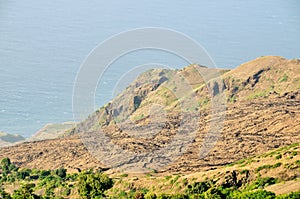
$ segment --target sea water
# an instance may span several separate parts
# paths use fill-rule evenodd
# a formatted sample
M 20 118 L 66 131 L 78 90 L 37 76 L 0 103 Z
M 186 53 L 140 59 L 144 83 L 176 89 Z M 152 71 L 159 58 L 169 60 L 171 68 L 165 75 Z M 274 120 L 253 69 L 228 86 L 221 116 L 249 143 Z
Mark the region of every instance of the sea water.
M 183 1 L 179 0 L 169 1 L 148 0 L 116 1 L 104 1 L 94 0 L 86 1 L 62 0 L 42 1 L 24 0 L 20 1 L 14 0 L 7 1 L 1 0 L 0 7 L 0 131 L 20 134 L 28 137 L 48 123 L 58 123 L 72 120 L 72 94 L 74 81 L 81 64 L 95 46 L 109 37 L 120 32 L 136 28 L 147 27 L 162 27 L 176 30 L 193 38 L 206 49 L 215 62 L 217 67 L 226 68 L 233 68 L 242 63 L 263 55 L 278 55 L 288 58 L 299 58 L 300 46 L 300 3 L 296 0 L 279 1 L 281 0 L 251 1 L 243 2 L 235 0 L 223 1 Z M 185 61 L 167 53 L 158 51 L 145 50 L 127 55 L 113 63 L 100 82 L 102 90 L 97 89 L 95 109 L 106 103 L 114 96 L 113 88 L 122 75 L 134 67 L 147 63 L 158 63 L 166 65 L 172 68 L 178 68 L 188 65 Z

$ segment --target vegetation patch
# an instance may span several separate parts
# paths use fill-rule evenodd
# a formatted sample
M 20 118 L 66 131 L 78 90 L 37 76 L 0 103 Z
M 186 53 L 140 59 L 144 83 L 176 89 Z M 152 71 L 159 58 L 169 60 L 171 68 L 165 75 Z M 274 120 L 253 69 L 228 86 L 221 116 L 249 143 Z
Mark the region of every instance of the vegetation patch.
M 257 172 L 258 172 L 265 169 L 274 169 L 279 167 L 283 164 L 280 162 L 277 163 L 273 165 L 263 165 L 257 168 L 256 171 Z
M 248 96 L 248 99 L 256 99 L 257 98 L 266 97 L 269 92 L 270 91 L 264 90 L 266 91 L 259 91 L 252 94 Z
M 286 82 L 288 79 L 288 75 L 286 74 L 285 73 L 283 77 L 279 79 L 279 82 Z

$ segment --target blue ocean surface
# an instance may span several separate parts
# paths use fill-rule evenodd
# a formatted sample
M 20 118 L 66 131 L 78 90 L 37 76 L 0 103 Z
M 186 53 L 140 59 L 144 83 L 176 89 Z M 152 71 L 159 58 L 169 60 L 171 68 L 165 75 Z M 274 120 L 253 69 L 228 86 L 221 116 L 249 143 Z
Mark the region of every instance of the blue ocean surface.
M 117 1 L 101 1 L 97 0 L 83 1 L 57 0 L 48 1 L 18 0 L 0 0 L 0 7 L 0 131 L 20 134 L 27 137 L 33 134 L 47 123 L 58 123 L 73 120 L 72 107 L 72 94 L 74 82 L 81 64 L 93 48 L 111 36 L 127 30 L 144 27 L 160 27 L 172 29 L 183 33 L 194 39 L 206 49 L 218 67 L 225 68 L 233 68 L 242 63 L 263 55 L 278 55 L 288 58 L 300 58 L 300 1 L 293 0 L 240 1 L 236 0 L 220 1 L 182 1 L 178 0 L 170 1 L 147 0 Z M 115 85 L 125 73 L 137 66 L 149 63 L 156 63 L 179 69 L 188 63 L 171 54 L 164 52 L 152 50 L 143 50 L 126 55 L 115 61 L 99 82 L 102 86 L 96 93 L 96 108 L 108 102 L 113 97 Z

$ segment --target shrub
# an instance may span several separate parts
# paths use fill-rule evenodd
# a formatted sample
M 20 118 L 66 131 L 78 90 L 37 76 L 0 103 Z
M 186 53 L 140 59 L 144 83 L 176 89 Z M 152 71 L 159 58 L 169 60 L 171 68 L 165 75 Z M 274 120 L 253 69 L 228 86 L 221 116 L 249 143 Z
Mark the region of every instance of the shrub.
M 121 191 L 118 195 L 118 198 L 127 198 L 127 195 L 125 191 Z
M 1 161 L 1 165 L 2 171 L 4 174 L 8 174 L 10 172 L 10 168 L 11 162 L 9 158 L 3 158 Z
M 208 190 L 203 194 L 201 195 L 203 195 L 205 199 L 221 199 L 226 197 L 219 189 L 213 188 L 211 188 Z
M 61 178 L 65 178 L 66 176 L 66 172 L 68 171 L 64 168 L 60 168 L 55 170 L 54 169 L 54 173 Z
M 31 170 L 29 169 L 19 169 L 16 173 L 17 180 L 18 179 L 24 179 L 28 176 L 30 176 Z
M 263 165 L 257 168 L 256 171 L 257 172 L 258 172 L 264 169 L 274 169 L 279 167 L 283 164 L 280 162 L 277 163 L 273 165 Z
M 245 170 L 240 171 L 240 174 L 245 174 L 249 173 L 249 170 L 245 169 Z
M 300 197 L 300 191 L 296 192 L 293 192 L 288 194 L 277 196 L 276 199 L 299 199 Z
M 182 181 L 182 182 L 185 187 L 188 183 L 187 177 L 186 179 L 185 177 Z
M 144 199 L 144 195 L 145 194 L 138 192 L 134 194 L 134 198 L 137 199 Z
M 155 193 L 147 192 L 149 193 L 145 194 L 144 198 L 147 199 L 156 199 L 157 197 Z
M 39 176 L 39 178 L 43 179 L 51 174 L 51 171 L 49 170 L 41 170 L 39 173 L 40 178 Z
M 253 190 L 259 188 L 264 188 L 264 187 L 269 185 L 276 184 L 278 180 L 275 178 L 271 177 L 267 177 L 265 178 L 260 178 L 258 179 L 250 185 L 247 189 L 248 190 Z
M 174 178 L 174 179 L 171 180 L 170 183 L 171 184 L 173 185 L 179 178 L 179 176 L 177 174 Z
M 291 154 L 292 158 L 293 157 L 297 155 L 297 151 L 293 151 Z
M 270 168 L 274 168 L 272 169 L 280 167 L 282 164 L 283 163 L 279 162 L 275 164 Z
M 84 173 L 79 176 L 78 189 L 78 191 L 81 197 L 84 198 L 91 198 L 100 197 L 104 196 L 104 191 L 112 187 L 113 184 L 112 179 L 110 179 L 107 175 L 100 173 L 95 173 L 97 174 L 91 173 Z
M 256 190 L 258 191 L 244 192 L 243 192 L 237 197 L 235 198 L 242 199 L 274 199 L 276 198 L 275 193 L 264 190 Z
M 15 190 L 12 196 L 13 199 L 36 199 L 41 198 L 33 193 L 33 189 L 35 186 L 35 184 L 30 183 L 28 184 L 24 184 L 17 190 Z
M 125 174 L 121 174 L 120 177 L 128 177 L 128 174 L 124 173 Z
M 200 194 L 205 192 L 211 187 L 210 184 L 211 183 L 205 182 L 196 182 L 191 185 L 188 185 L 186 192 L 189 194 Z
M 282 157 L 282 155 L 280 154 L 276 156 L 275 159 L 281 159 Z

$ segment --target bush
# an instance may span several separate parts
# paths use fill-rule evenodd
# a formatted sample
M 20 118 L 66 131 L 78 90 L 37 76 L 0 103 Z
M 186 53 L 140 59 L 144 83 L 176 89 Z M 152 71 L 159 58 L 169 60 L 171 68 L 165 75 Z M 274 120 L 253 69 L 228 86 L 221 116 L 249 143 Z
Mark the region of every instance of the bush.
M 128 177 L 128 174 L 121 174 L 120 177 Z
M 61 178 L 65 178 L 66 176 L 66 172 L 68 171 L 64 168 L 60 168 L 55 170 L 54 169 L 54 173 Z
M 8 174 L 10 172 L 10 168 L 11 162 L 9 158 L 3 158 L 1 161 L 1 165 L 2 171 L 4 174 Z
M 84 173 L 79 176 L 78 189 L 78 191 L 80 195 L 83 198 L 91 198 L 100 197 L 104 196 L 104 191 L 112 187 L 113 185 L 112 179 L 110 179 L 107 175 L 100 173 L 95 173 L 97 174 L 91 173 Z
M 156 199 L 157 197 L 155 193 L 154 193 L 149 192 L 145 194 L 144 198 L 147 199 Z
M 31 170 L 29 169 L 19 169 L 16 173 L 17 180 L 18 179 L 24 179 L 28 176 L 30 176 Z
M 144 195 L 145 194 L 138 192 L 134 194 L 134 198 L 137 199 L 144 199 Z
M 223 194 L 219 189 L 213 188 L 211 188 L 203 194 L 201 195 L 203 195 L 205 199 L 219 199 L 226 198 L 225 194 L 224 196 Z
M 276 184 L 278 180 L 275 178 L 271 177 L 267 177 L 265 178 L 260 178 L 258 179 L 250 185 L 247 189 L 248 190 L 253 190 L 259 188 L 264 188 L 264 187 L 269 185 Z
M 300 191 L 296 192 L 293 192 L 289 194 L 277 196 L 276 199 L 299 199 L 300 197 Z
M 240 170 L 240 174 L 249 174 L 250 171 L 246 169 L 241 171 Z
M 283 164 L 280 162 L 277 163 L 273 165 L 263 165 L 257 168 L 256 171 L 257 172 L 258 172 L 264 169 L 274 169 L 279 167 Z
M 49 170 L 41 170 L 39 173 L 39 178 L 42 179 L 43 179 L 51 174 L 51 171 Z
M 275 157 L 277 159 L 281 159 L 282 157 L 282 155 L 280 154 Z
M 188 185 L 186 192 L 189 194 L 200 194 L 205 192 L 211 187 L 210 184 L 211 183 L 205 182 L 196 182 L 191 185 Z
M 177 174 L 174 178 L 174 179 L 171 180 L 170 183 L 171 184 L 173 185 L 179 178 L 179 176 Z
M 237 199 L 274 199 L 276 198 L 275 193 L 264 190 L 259 190 L 255 191 L 247 192 L 242 192 L 240 195 L 235 198 Z
M 33 193 L 33 189 L 35 186 L 35 184 L 29 183 L 30 184 L 25 184 L 21 186 L 18 190 L 15 190 L 12 196 L 13 199 L 36 199 L 41 198 Z

